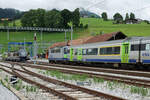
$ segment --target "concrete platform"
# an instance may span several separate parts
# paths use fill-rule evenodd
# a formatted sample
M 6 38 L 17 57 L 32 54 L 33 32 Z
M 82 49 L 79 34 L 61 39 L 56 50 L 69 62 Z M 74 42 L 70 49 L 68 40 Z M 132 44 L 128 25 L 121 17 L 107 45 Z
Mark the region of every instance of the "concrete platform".
M 19 98 L 12 92 L 1 84 L 0 85 L 0 100 L 19 100 Z

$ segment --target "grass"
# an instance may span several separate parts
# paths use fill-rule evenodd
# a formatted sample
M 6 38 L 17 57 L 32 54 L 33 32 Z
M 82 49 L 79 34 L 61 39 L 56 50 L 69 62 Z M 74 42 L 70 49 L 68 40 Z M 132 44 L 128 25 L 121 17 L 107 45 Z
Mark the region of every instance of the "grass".
M 113 24 L 112 25 L 113 21 L 103 21 L 102 19 L 96 18 L 81 18 L 81 23 L 85 24 L 84 25 L 88 24 L 88 29 L 74 29 L 73 35 L 73 39 L 82 38 L 80 37 L 85 37 L 97 34 L 104 33 L 109 33 L 118 31 L 122 31 L 123 33 L 129 37 L 134 36 L 150 36 L 150 25 L 143 22 L 140 24 Z M 7 36 L 7 32 L 0 32 L 0 44 L 2 44 L 4 45 L 4 49 L 0 51 L 6 51 L 8 47 L 8 45 L 7 47 L 8 42 L 24 42 L 24 39 L 27 42 L 33 42 L 34 33 L 36 32 L 37 34 L 37 42 L 39 43 L 43 42 L 47 42 L 50 44 L 47 47 L 51 45 L 52 43 L 57 42 L 61 42 L 65 41 L 65 34 L 63 31 L 62 33 L 56 32 L 50 32 L 52 33 L 44 32 L 43 35 L 43 39 L 41 42 L 41 36 L 40 32 L 33 31 L 31 32 L 20 32 L 16 31 L 14 32 L 10 32 L 10 38 L 8 41 Z M 21 26 L 20 20 L 15 20 L 16 26 Z M 67 39 L 69 40 L 71 39 L 71 35 L 69 31 L 67 34 Z M 9 22 L 9 26 L 11 26 L 13 25 L 12 21 L 10 24 Z M 1 22 L 0 26 L 4 25 Z M 41 52 L 41 50 L 38 51 Z M 41 47 L 40 45 L 39 47 Z
M 102 78 L 100 78 L 94 77 L 93 80 L 95 83 L 104 83 L 105 80 Z
M 140 94 L 143 96 L 147 96 L 148 94 L 148 89 L 143 87 L 141 87 L 131 86 L 130 91 L 131 93 L 135 93 Z
M 33 42 L 34 40 L 34 33 L 36 32 L 10 32 L 9 37 L 10 37 L 8 40 L 7 36 L 7 32 L 0 32 L 0 43 L 5 44 L 7 44 L 9 42 L 24 42 L 25 39 L 26 42 L 29 41 Z M 65 40 L 65 33 L 44 33 L 42 34 L 43 38 L 43 41 L 46 42 L 60 42 Z M 41 33 L 37 32 L 36 31 L 37 35 L 37 42 L 41 42 Z M 77 38 L 78 36 L 78 34 L 74 34 L 74 38 Z M 70 34 L 68 31 L 67 36 L 68 34 L 68 38 L 70 38 Z
M 37 87 L 33 86 L 26 85 L 25 88 L 27 92 L 36 92 L 37 91 Z
M 0 32 L 0 44 L 3 44 L 4 48 L 0 50 L 1 52 L 6 51 L 7 51 L 8 47 L 8 43 L 11 42 L 25 42 L 23 41 L 28 42 L 33 42 L 34 40 L 34 34 L 35 32 L 15 32 L 10 32 L 9 37 L 10 37 L 8 41 L 7 36 L 7 32 Z M 45 45 L 48 47 L 54 43 L 57 42 L 64 42 L 65 40 L 65 33 L 48 33 L 44 32 L 42 36 L 43 36 L 43 40 L 41 42 L 41 33 L 39 32 L 37 32 L 36 31 L 37 35 L 37 43 L 42 43 L 40 42 L 44 43 L 43 42 L 45 43 L 49 43 L 49 45 Z M 78 34 L 74 34 L 76 33 L 73 34 L 74 38 L 78 38 Z M 67 34 L 67 36 L 70 40 L 70 36 L 71 37 L 69 32 Z M 40 49 L 42 46 L 42 44 L 40 44 L 39 47 Z M 11 46 L 13 47 L 17 49 L 16 46 Z M 39 49 L 39 52 L 43 50 Z M 13 49 L 12 47 L 11 49 Z
M 87 34 L 89 35 L 93 33 L 94 31 L 94 33 L 98 33 L 102 32 L 107 33 L 119 31 L 121 31 L 125 34 L 130 37 L 133 36 L 150 36 L 150 25 L 143 22 L 140 24 L 113 24 L 112 25 L 113 21 L 103 21 L 102 19 L 90 18 L 81 18 L 81 22 L 85 25 L 85 24 L 89 24 L 89 28 L 87 32 L 88 32 Z
M 15 24 L 18 28 L 19 27 L 21 26 L 21 22 L 20 19 L 16 20 L 15 19 Z M 13 22 L 11 20 L 8 24 L 8 26 L 12 27 L 13 26 Z M 0 25 L 1 26 L 5 25 L 1 22 Z
M 49 70 L 51 71 L 45 70 L 47 71 L 39 71 L 39 73 L 43 73 L 42 74 L 50 76 L 55 77 L 58 79 L 69 80 L 82 81 L 86 81 L 88 79 L 88 75 L 84 74 L 80 75 L 81 74 L 73 74 L 69 75 L 61 72 L 57 70 Z
M 117 81 L 107 81 L 102 78 L 94 77 L 93 76 L 92 80 L 90 80 L 88 79 L 90 79 L 88 75 L 84 74 L 80 75 L 81 74 L 69 74 L 69 75 L 64 73 L 57 70 L 47 70 L 45 71 L 39 70 L 39 73 L 41 73 L 48 76 L 56 77 L 58 79 L 62 79 L 66 81 L 67 80 L 73 80 L 77 82 L 77 83 L 86 81 L 89 80 L 89 83 L 90 82 L 93 80 L 94 83 L 98 84 L 101 83 L 99 84 L 104 84 L 105 81 L 106 83 L 106 87 L 111 90 L 113 90 L 117 88 L 122 87 L 123 91 L 125 89 L 129 89 L 131 93 L 136 94 L 138 94 L 142 96 L 148 96 L 149 94 L 149 88 L 140 87 L 132 86 L 122 83 L 121 83 Z M 81 84 L 83 83 L 79 83 Z M 27 86 L 26 88 L 28 88 Z

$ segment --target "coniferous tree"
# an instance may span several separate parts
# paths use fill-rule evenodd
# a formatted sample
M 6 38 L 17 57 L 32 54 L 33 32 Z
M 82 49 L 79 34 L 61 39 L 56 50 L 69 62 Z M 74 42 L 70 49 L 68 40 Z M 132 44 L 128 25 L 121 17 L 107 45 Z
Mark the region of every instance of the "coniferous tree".
M 120 13 L 116 13 L 113 17 L 115 19 L 113 20 L 117 22 L 115 23 L 122 23 L 123 22 L 123 18 L 121 14 Z
M 134 13 L 130 13 L 130 19 L 133 19 L 131 20 L 135 19 L 135 17 Z
M 129 14 L 127 12 L 126 15 L 125 20 L 129 20 L 130 18 L 129 19 Z
M 74 10 L 72 14 L 72 22 L 74 27 L 79 27 L 80 21 L 80 17 L 79 8 L 78 8 Z
M 107 21 L 108 20 L 107 15 L 106 11 L 105 13 L 104 11 L 101 15 L 104 21 Z

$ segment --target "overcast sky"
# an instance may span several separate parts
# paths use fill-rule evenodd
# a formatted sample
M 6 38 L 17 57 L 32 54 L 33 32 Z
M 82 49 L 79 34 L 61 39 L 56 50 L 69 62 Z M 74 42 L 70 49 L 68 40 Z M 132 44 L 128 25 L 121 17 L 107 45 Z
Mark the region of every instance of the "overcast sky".
M 136 17 L 139 18 L 146 19 L 150 20 L 150 0 L 0 0 L 0 8 L 13 8 L 18 9 L 22 11 L 25 11 L 31 9 L 43 8 L 46 9 L 52 9 L 54 8 L 59 9 L 61 10 L 66 8 L 72 10 L 76 9 L 74 8 L 78 8 L 82 7 L 90 11 L 92 11 L 99 15 L 104 11 L 108 13 L 110 19 L 114 14 L 114 13 L 118 12 L 124 15 L 128 12 L 130 13 L 131 12 L 135 13 Z

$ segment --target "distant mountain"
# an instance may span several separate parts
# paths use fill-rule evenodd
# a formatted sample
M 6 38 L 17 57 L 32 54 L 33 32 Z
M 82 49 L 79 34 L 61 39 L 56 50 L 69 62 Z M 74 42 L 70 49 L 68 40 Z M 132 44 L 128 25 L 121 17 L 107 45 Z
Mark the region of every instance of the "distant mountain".
M 12 8 L 8 8 L 2 9 L 4 8 L 0 8 L 0 19 L 3 18 L 17 19 L 21 18 L 21 17 L 23 14 L 24 13 L 20 11 Z
M 84 8 L 80 8 L 80 16 L 83 17 L 89 17 L 100 18 L 100 16 L 92 12 L 85 10 Z

